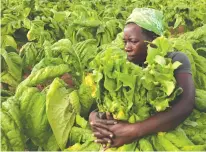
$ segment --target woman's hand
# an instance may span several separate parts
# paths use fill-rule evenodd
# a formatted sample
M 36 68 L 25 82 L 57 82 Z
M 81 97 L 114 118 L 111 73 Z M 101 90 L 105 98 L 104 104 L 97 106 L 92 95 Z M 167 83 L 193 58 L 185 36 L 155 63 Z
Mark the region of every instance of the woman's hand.
M 106 137 L 111 139 L 111 142 L 109 147 L 118 147 L 123 145 L 126 144 L 130 143 L 138 139 L 139 139 L 139 133 L 140 127 L 139 123 L 131 124 L 127 122 L 118 121 L 118 123 L 113 125 L 107 125 L 100 123 L 97 122 L 93 124 L 93 126 L 96 130 L 97 134 L 94 135 L 98 138 L 97 143 L 106 144 L 108 144 L 100 137 Z M 113 135 L 108 135 L 111 133 L 113 133 Z M 105 131 L 102 131 L 103 130 Z
M 96 124 L 101 124 L 106 126 L 109 125 L 113 125 L 117 123 L 117 121 L 111 118 L 110 115 L 109 115 L 105 113 L 93 111 L 93 112 L 90 113 L 89 118 L 90 125 L 92 130 L 95 137 L 97 137 L 97 140 L 96 138 L 95 142 L 104 144 L 111 143 L 111 137 L 113 137 L 114 136 L 112 132 L 105 128 L 103 128 L 93 125 Z

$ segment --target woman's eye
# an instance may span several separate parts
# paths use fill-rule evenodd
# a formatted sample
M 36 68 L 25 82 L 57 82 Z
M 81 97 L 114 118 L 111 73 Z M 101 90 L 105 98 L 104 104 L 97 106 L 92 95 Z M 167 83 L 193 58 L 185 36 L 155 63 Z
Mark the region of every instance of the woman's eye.
M 135 44 L 139 41 L 131 41 L 131 43 Z
M 123 40 L 124 45 L 125 44 L 130 43 L 135 44 L 139 42 L 140 41 L 130 41 L 132 40 L 129 41 Z

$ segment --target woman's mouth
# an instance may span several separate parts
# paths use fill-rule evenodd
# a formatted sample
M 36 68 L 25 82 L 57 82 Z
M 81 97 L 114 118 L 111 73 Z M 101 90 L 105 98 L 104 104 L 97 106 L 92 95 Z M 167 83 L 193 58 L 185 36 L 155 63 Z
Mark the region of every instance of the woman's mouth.
M 133 55 L 127 55 L 127 59 L 130 61 L 135 59 L 135 56 Z

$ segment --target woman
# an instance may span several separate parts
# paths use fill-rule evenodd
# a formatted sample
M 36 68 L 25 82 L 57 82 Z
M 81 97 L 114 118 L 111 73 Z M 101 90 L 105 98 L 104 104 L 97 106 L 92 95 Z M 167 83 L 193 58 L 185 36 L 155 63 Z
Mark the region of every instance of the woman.
M 89 118 L 92 130 L 96 138 L 95 142 L 105 145 L 110 142 L 110 147 L 118 147 L 124 144 L 130 143 L 139 139 L 147 135 L 156 133 L 162 131 L 168 131 L 176 127 L 187 118 L 192 111 L 194 106 L 195 98 L 195 90 L 191 72 L 189 60 L 188 60 L 187 56 L 182 53 L 178 52 L 174 52 L 167 55 L 172 59 L 173 62 L 178 61 L 182 63 L 182 64 L 179 68 L 175 70 L 174 75 L 178 84 L 184 90 L 180 97 L 176 100 L 174 105 L 169 109 L 163 112 L 158 113 L 145 120 L 141 122 L 137 122 L 133 124 L 126 122 L 118 121 L 111 118 L 113 117 L 108 115 L 106 116 L 101 114 L 95 111 L 90 114 Z M 135 8 L 132 13 L 127 20 L 126 25 L 124 29 L 124 34 L 123 38 L 125 45 L 125 51 L 126 51 L 128 60 L 134 63 L 139 65 L 143 65 L 147 55 L 147 43 L 144 41 L 151 41 L 155 39 L 157 35 L 163 35 L 162 12 L 152 9 L 145 8 L 145 9 Z

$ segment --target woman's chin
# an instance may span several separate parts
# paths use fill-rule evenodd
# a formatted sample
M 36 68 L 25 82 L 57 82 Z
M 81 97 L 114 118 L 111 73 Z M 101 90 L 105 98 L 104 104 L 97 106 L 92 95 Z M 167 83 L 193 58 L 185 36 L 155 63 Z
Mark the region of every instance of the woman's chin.
M 127 60 L 130 62 L 136 63 L 135 62 L 135 57 L 133 56 L 127 56 Z

